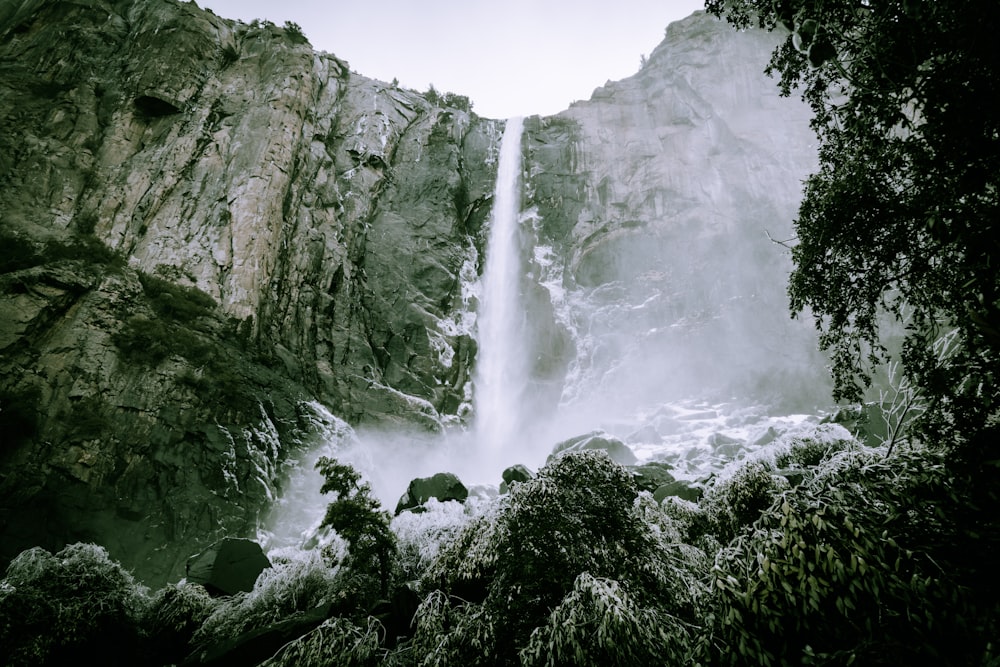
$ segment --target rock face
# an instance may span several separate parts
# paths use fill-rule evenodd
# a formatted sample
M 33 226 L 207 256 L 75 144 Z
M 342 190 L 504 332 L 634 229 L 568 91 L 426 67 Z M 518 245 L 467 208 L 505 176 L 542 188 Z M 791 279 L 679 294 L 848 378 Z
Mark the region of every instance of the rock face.
M 560 398 L 565 408 L 576 406 L 578 415 L 598 414 L 603 419 L 664 399 L 708 393 L 757 395 L 801 405 L 828 394 L 811 322 L 789 322 L 785 289 L 790 262 L 788 249 L 768 239 L 787 240 L 800 196 L 801 182 L 816 164 L 809 110 L 796 99 L 780 98 L 775 82 L 761 73 L 778 36 L 750 31 L 738 33 L 701 12 L 668 27 L 666 36 L 637 75 L 599 87 L 590 98 L 555 116 L 526 121 L 527 205 L 536 208 L 536 269 L 549 293 L 556 318 L 571 334 L 572 346 L 559 345 L 566 375 Z M 553 340 L 543 329 L 537 338 Z
M 271 23 L 236 23 L 176 0 L 17 0 L 0 6 L 0 541 L 0 561 L 34 544 L 56 549 L 69 542 L 95 540 L 152 586 L 182 576 L 185 556 L 225 535 L 248 535 L 276 492 L 277 467 L 316 427 L 311 405 L 319 402 L 346 420 L 433 431 L 467 420 L 474 341 L 475 279 L 479 273 L 503 124 L 350 71 L 346 63 Z M 523 342 L 534 362 L 532 404 L 544 415 L 560 404 L 604 417 L 644 396 L 687 392 L 702 385 L 799 395 L 795 370 L 811 362 L 799 328 L 788 325 L 783 289 L 788 257 L 765 236 L 786 239 L 802 176 L 814 165 L 806 109 L 778 96 L 761 72 L 774 38 L 733 31 L 700 13 L 671 28 L 642 71 L 551 118 L 527 118 L 524 151 L 531 275 L 525 287 L 531 335 Z M 583 422 L 571 434 L 595 429 Z

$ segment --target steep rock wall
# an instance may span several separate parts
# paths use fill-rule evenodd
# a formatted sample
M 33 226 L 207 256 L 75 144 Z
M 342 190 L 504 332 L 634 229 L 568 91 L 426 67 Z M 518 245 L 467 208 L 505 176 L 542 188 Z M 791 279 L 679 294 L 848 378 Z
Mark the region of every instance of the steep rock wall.
M 591 97 L 554 116 L 530 119 L 526 127 L 527 203 L 535 208 L 537 241 L 548 248 L 537 271 L 548 276 L 552 301 L 574 345 L 556 345 L 564 351 L 563 405 L 578 403 L 601 415 L 680 396 L 737 395 L 802 407 L 827 399 L 822 360 L 815 352 L 815 337 L 810 321 L 790 321 L 785 290 L 790 263 L 788 249 L 771 240 L 788 240 L 803 180 L 816 163 L 809 109 L 797 99 L 782 98 L 763 69 L 778 37 L 763 32 L 735 32 L 716 19 L 700 12 L 668 27 L 665 38 L 635 76 L 599 87 Z

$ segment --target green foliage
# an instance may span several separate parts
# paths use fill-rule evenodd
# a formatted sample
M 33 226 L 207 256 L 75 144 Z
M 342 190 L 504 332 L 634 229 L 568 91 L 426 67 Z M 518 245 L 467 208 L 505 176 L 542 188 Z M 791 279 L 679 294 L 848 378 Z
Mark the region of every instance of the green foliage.
M 325 479 L 320 493 L 336 493 L 334 500 L 328 506 L 321 527 L 330 527 L 348 542 L 350 555 L 349 566 L 359 572 L 377 572 L 381 596 L 388 592 L 393 563 L 396 551 L 396 539 L 390 528 L 391 515 L 381 508 L 380 502 L 373 496 L 370 484 L 361 482 L 360 474 L 350 466 L 327 457 L 321 457 L 315 465 Z
M 212 315 L 218 305 L 210 296 L 197 288 L 180 285 L 164 279 L 140 272 L 139 277 L 144 291 L 151 305 L 159 316 L 183 323 L 190 323 L 198 318 Z
M 831 353 L 836 398 L 859 400 L 873 369 L 888 356 L 881 342 L 888 317 L 907 324 L 901 356 L 905 370 L 929 402 L 919 419 L 925 434 L 975 433 L 989 420 L 1000 398 L 1000 287 L 997 270 L 1000 254 L 995 227 L 1000 217 L 1000 119 L 993 102 L 1000 94 L 1000 53 L 995 44 L 995 27 L 1000 24 L 1000 5 L 992 0 L 894 0 L 869 4 L 843 0 L 708 0 L 706 9 L 744 28 L 753 22 L 770 29 L 780 24 L 793 31 L 774 53 L 767 71 L 779 74 L 783 94 L 797 87 L 814 111 L 813 127 L 820 141 L 820 168 L 807 182 L 796 225 L 797 242 L 792 251 L 795 265 L 789 289 L 793 311 L 810 310 L 816 317 L 822 347 Z M 941 336 L 953 333 L 957 336 L 951 354 L 941 355 L 936 347 Z
M 121 255 L 113 251 L 96 238 L 88 234 L 77 234 L 64 241 L 53 240 L 37 243 L 25 237 L 3 230 L 0 234 L 0 273 L 13 272 L 52 262 L 65 261 L 82 261 L 115 269 L 124 267 L 124 260 Z
M 688 629 L 676 618 L 656 608 L 642 608 L 621 584 L 615 580 L 596 578 L 585 572 L 577 576 L 571 591 L 551 612 L 547 623 L 533 631 L 527 645 L 520 652 L 521 664 L 527 667 L 557 667 L 570 666 L 591 667 L 672 664 L 688 652 Z
M 431 84 L 423 96 L 432 106 L 458 109 L 471 114 L 473 104 L 467 96 L 457 94 L 449 92 L 441 93 Z
M 119 564 L 111 560 L 103 547 L 79 543 L 68 546 L 54 555 L 39 547 L 22 552 L 8 566 L 6 578 L 0 581 L 0 665 L 121 664 L 134 663 L 138 644 L 138 621 L 148 603 L 145 593 Z
M 752 459 L 737 464 L 730 475 L 719 480 L 709 489 L 704 499 L 704 505 L 716 529 L 719 540 L 724 543 L 731 539 L 744 528 L 753 524 L 789 484 L 784 478 L 776 474 L 773 464 L 763 459 Z
M 152 319 L 141 316 L 135 316 L 126 321 L 123 327 L 113 335 L 112 340 L 125 358 L 134 362 L 154 367 L 167 358 L 175 355 L 182 356 L 196 362 L 207 360 L 212 347 L 200 337 L 186 328 L 168 324 L 159 319 Z
M 377 619 L 369 618 L 363 627 L 343 618 L 335 617 L 325 621 L 314 630 L 282 647 L 273 657 L 261 663 L 261 667 L 326 667 L 330 665 L 341 667 L 374 667 L 381 664 L 386 652 L 381 646 L 380 639 L 382 628 Z
M 971 518 L 940 453 L 906 452 L 887 458 L 877 451 L 841 451 L 828 461 L 816 477 L 787 492 L 755 523 L 753 530 L 742 534 L 718 554 L 714 574 L 719 663 L 763 665 L 836 664 L 917 664 L 930 660 L 940 664 L 977 664 L 990 638 L 996 636 L 998 615 L 996 575 L 979 567 L 969 571 L 968 558 L 984 558 L 997 544 L 996 519 Z M 995 498 L 987 513 L 996 512 Z
M 300 25 L 291 21 L 286 21 L 283 26 L 285 33 L 291 40 L 293 44 L 309 44 L 308 38 L 304 34 Z

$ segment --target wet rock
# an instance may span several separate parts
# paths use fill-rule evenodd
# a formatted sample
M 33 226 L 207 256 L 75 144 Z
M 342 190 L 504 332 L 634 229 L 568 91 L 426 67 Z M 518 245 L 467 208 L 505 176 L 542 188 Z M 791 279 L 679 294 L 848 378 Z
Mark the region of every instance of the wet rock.
M 407 490 L 400 498 L 395 509 L 396 516 L 406 510 L 416 511 L 430 499 L 434 498 L 442 502 L 452 500 L 464 503 L 469 494 L 468 488 L 452 473 L 440 472 L 430 477 L 413 479 L 409 484 Z
M 556 456 L 564 452 L 590 450 L 605 450 L 613 460 L 624 465 L 633 465 L 639 460 L 625 443 L 604 431 L 594 431 L 587 434 L 571 438 L 556 444 L 547 460 L 551 460 Z
M 505 469 L 502 474 L 502 482 L 499 489 L 501 494 L 508 492 L 511 486 L 517 483 L 527 482 L 535 477 L 535 473 L 522 464 L 516 464 Z
M 675 480 L 656 489 L 653 493 L 653 499 L 660 503 L 664 498 L 674 496 L 692 502 L 698 502 L 704 494 L 704 490 L 699 484 L 685 480 Z
M 260 574 L 272 565 L 258 543 L 249 539 L 225 538 L 214 543 L 206 549 L 190 558 L 186 566 L 186 576 L 189 581 L 200 584 L 211 594 L 231 596 L 239 592 L 250 592 Z
M 674 466 L 664 462 L 649 462 L 647 463 L 630 467 L 631 472 L 639 490 L 643 490 L 653 492 L 662 487 L 675 481 L 674 475 L 670 472 Z

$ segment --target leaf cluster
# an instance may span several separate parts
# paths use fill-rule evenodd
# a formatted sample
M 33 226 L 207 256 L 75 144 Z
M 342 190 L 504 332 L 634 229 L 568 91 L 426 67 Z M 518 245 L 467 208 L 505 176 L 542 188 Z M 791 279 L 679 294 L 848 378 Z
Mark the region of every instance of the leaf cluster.
M 333 493 L 336 497 L 328 505 L 321 527 L 330 527 L 348 542 L 350 555 L 350 566 L 357 571 L 374 571 L 378 575 L 381 595 L 385 595 L 388 591 L 396 549 L 396 538 L 390 527 L 391 515 L 382 509 L 368 482 L 362 482 L 360 474 L 352 467 L 329 457 L 321 457 L 317 462 L 316 467 L 324 477 L 321 494 Z

